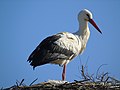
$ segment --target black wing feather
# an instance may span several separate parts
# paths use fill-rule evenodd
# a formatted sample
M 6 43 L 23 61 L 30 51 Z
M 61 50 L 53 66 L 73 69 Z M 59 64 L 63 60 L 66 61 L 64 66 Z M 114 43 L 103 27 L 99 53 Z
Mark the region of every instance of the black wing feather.
M 69 56 L 73 55 L 73 52 L 64 48 L 60 47 L 56 44 L 54 42 L 58 40 L 61 36 L 54 35 L 49 37 L 48 37 L 41 42 L 37 47 L 31 54 L 28 59 L 28 60 L 33 67 L 34 68 L 37 66 L 49 63 L 49 62 L 59 59 L 63 60 L 64 59 L 68 59 L 69 57 Z M 64 58 L 63 56 L 64 54 Z

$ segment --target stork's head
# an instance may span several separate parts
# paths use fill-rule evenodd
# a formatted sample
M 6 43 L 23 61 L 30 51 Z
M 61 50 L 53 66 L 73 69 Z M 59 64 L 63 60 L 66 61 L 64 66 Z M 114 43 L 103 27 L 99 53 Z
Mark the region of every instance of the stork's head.
M 84 21 L 82 22 L 90 22 L 102 35 L 102 33 L 92 18 L 93 18 L 92 14 L 89 10 L 85 9 L 81 11 L 80 12 L 78 15 L 78 21 L 80 22 Z

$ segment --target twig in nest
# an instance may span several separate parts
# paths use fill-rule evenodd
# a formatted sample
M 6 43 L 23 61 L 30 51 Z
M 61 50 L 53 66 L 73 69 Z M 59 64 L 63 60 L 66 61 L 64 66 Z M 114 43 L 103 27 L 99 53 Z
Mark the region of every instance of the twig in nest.
M 35 80 L 31 82 L 29 86 L 31 86 L 34 82 L 38 80 L 38 78 L 36 79 Z
M 88 74 L 86 75 L 88 79 L 94 82 L 95 82 L 94 75 L 95 74 L 90 75 Z
M 107 65 L 108 64 L 102 64 L 102 65 L 101 64 L 97 70 L 96 75 L 96 79 L 101 80 L 101 78 L 102 76 L 98 74 L 102 66 Z
M 20 86 L 21 86 L 24 80 L 23 78 L 19 85 Z
M 106 73 L 103 73 L 102 77 L 101 75 L 101 81 L 105 81 L 106 83 L 108 76 L 109 73 L 107 71 Z
M 95 81 L 93 75 L 94 77 L 94 74 L 90 75 L 88 73 L 87 67 L 88 69 L 87 65 L 89 58 L 88 56 L 85 66 L 83 65 L 81 65 L 81 75 L 85 81 L 88 80 L 90 80 L 94 82 Z
M 81 74 L 82 76 L 86 81 L 88 79 L 85 74 L 84 67 L 82 64 Z
M 85 79 L 87 80 L 80 80 L 82 81 L 73 80 L 77 83 L 80 83 L 91 80 L 89 79 Z
M 25 86 L 27 85 L 23 84 L 24 80 L 23 78 L 20 83 L 17 79 L 16 82 L 17 86 Z

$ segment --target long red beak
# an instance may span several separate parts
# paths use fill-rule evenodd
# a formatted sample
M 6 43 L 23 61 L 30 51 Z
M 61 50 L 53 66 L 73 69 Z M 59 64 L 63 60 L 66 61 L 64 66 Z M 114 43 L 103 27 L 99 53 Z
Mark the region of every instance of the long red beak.
M 98 31 L 102 34 L 101 30 L 99 28 L 96 24 L 93 19 L 89 19 L 89 21 Z

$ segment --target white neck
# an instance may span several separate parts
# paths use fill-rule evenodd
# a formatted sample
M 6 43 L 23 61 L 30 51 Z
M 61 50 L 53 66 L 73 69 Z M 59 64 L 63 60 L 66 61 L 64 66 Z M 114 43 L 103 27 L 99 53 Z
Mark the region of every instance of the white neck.
M 79 30 L 73 34 L 75 34 L 79 36 L 79 39 L 80 37 L 83 41 L 85 45 L 86 44 L 89 38 L 90 34 L 89 28 L 88 25 L 88 21 L 86 21 L 82 18 L 80 18 L 79 22 L 80 20 L 79 25 Z

